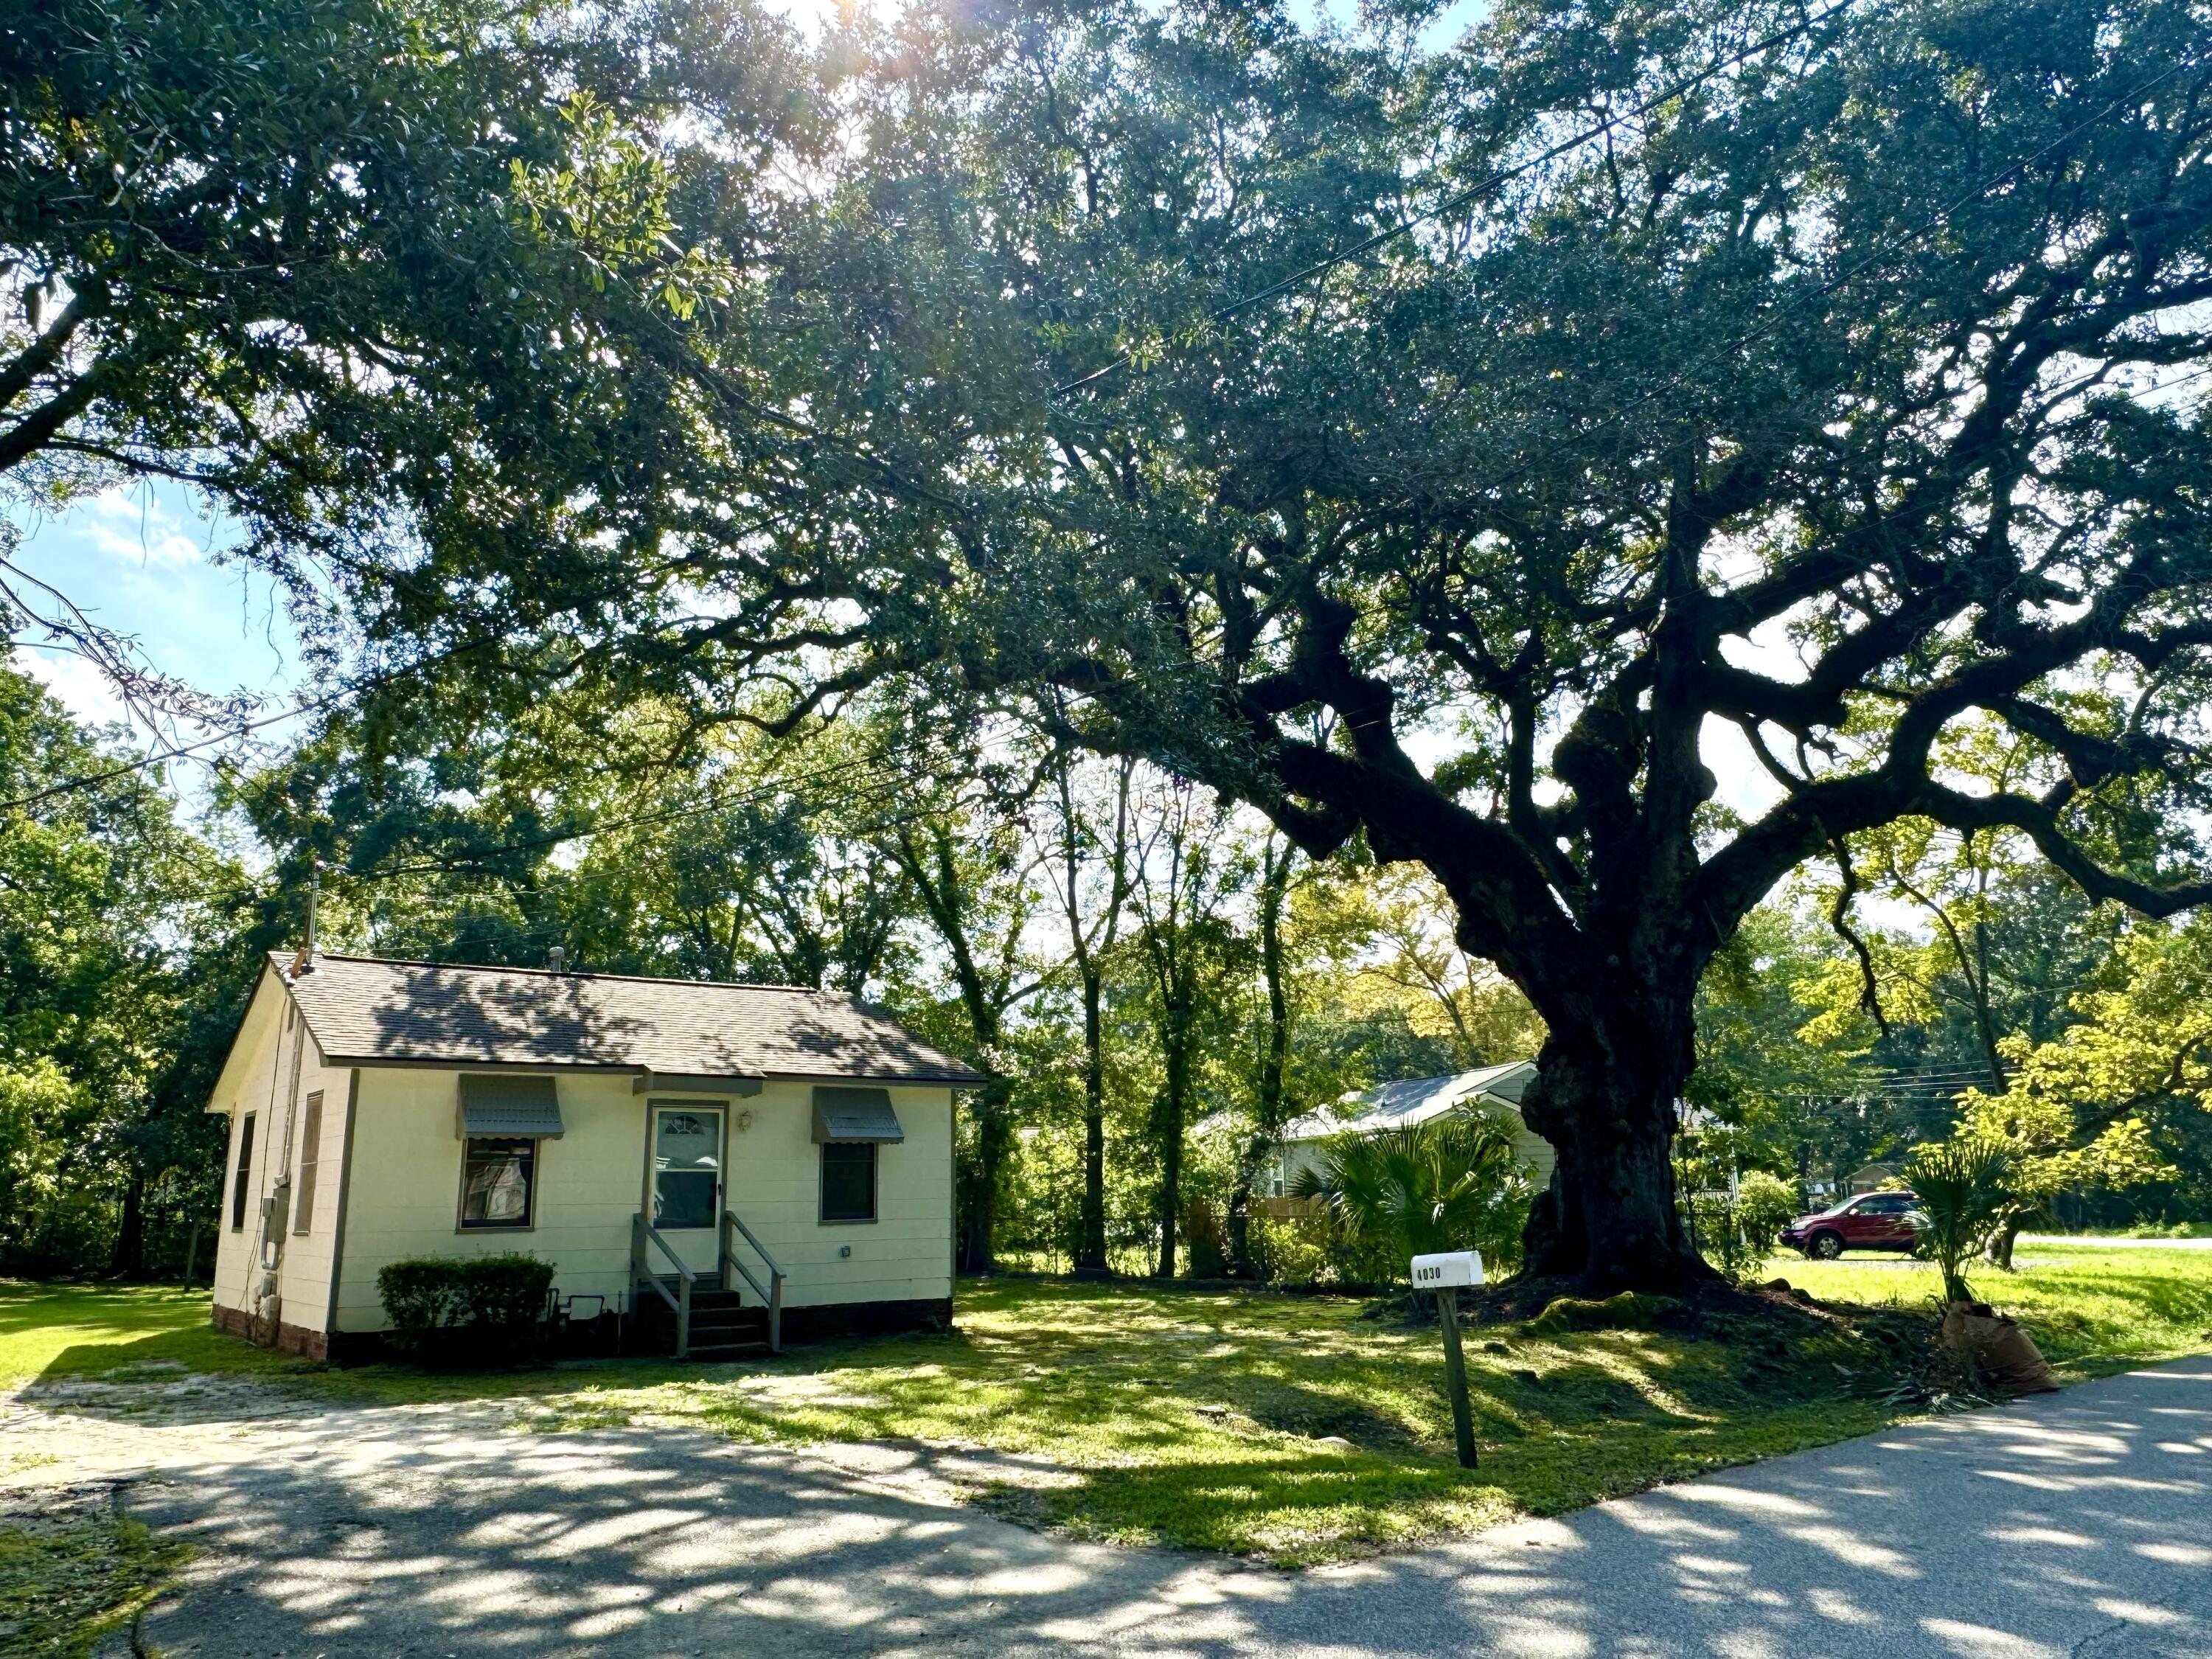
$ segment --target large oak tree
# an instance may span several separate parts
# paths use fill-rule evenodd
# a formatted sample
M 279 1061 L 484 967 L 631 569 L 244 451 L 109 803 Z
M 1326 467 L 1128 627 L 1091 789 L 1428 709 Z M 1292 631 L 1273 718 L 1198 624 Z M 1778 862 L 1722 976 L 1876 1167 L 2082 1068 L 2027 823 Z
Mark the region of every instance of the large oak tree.
M 2106 829 L 2121 811 L 2187 824 L 2212 628 L 2207 433 L 2184 377 L 2212 349 L 2212 46 L 2202 9 L 2174 0 L 1914 0 L 1886 8 L 1516 0 L 1448 54 L 1415 48 L 1422 7 L 1376 8 L 1372 37 L 1315 40 L 1264 7 L 1021 7 L 912 13 L 842 88 L 848 141 L 816 182 L 823 216 L 759 302 L 780 319 L 773 374 L 696 331 L 697 374 L 757 376 L 697 415 L 652 525 L 584 572 L 518 548 L 428 556 L 374 626 L 433 649 L 462 599 L 508 594 L 509 643 L 481 685 L 539 684 L 515 672 L 687 700 L 702 719 L 795 723 L 889 685 L 954 714 L 1052 720 L 1067 740 L 1152 757 L 1262 809 L 1304 848 L 1423 863 L 1450 896 L 1461 943 L 1511 977 L 1549 1025 L 1526 1116 L 1559 1148 L 1559 1176 L 1532 1224 L 1531 1263 L 1601 1287 L 1674 1283 L 1705 1271 L 1677 1225 L 1668 1157 L 1705 966 L 1790 871 L 1898 818 L 2017 831 L 2087 892 L 2161 915 L 2212 896 L 2182 835 L 2156 860 L 2120 858 Z M 2037 750 L 2032 787 L 1967 788 L 1934 759 L 1947 727 L 1987 715 Z M 1773 804 L 1747 822 L 1717 808 L 1711 744 L 1730 727 L 1766 771 Z M 1322 255 L 1419 214 L 1419 227 L 1311 273 Z

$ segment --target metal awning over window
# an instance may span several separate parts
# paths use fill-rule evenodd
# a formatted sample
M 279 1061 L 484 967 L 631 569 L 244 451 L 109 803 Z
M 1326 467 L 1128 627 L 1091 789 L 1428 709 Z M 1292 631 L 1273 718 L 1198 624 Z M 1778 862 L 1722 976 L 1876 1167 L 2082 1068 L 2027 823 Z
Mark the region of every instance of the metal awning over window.
M 905 1139 L 886 1089 L 878 1087 L 817 1086 L 813 1092 L 813 1140 L 817 1143 L 862 1141 L 899 1142 Z
M 459 1082 L 458 1132 L 460 1137 L 561 1138 L 564 1132 L 553 1078 L 547 1076 L 463 1073 Z

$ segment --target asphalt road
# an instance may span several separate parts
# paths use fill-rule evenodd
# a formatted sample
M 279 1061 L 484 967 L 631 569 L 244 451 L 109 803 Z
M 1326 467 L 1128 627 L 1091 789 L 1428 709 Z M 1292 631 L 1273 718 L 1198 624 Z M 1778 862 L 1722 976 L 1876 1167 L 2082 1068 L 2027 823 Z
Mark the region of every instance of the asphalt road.
M 1729 1659 L 2200 1659 L 2212 1652 L 2212 1357 L 1776 1460 L 1467 1541 L 1301 1575 L 1253 1571 L 1187 1555 L 1072 1545 L 951 1502 L 943 1476 L 957 1456 L 909 1445 L 800 1451 L 743 1447 L 690 1433 L 520 1434 L 468 1412 L 352 1411 L 211 1430 L 108 1428 L 94 1444 L 127 1510 L 199 1547 L 183 1591 L 148 1616 L 142 1639 L 174 1659 L 457 1656 L 985 1655 L 1510 1655 L 1520 1659 L 1724 1656 Z

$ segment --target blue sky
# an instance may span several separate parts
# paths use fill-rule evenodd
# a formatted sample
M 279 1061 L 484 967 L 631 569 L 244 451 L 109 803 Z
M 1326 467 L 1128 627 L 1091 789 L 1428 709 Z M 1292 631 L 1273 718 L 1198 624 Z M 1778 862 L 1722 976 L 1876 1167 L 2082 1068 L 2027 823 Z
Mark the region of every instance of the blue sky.
M 60 590 L 98 623 L 136 640 L 148 665 L 210 692 L 247 691 L 280 708 L 299 678 L 295 638 L 269 580 L 216 556 L 235 539 L 234 527 L 204 512 L 184 488 L 167 483 L 142 483 L 117 489 L 49 516 L 12 515 L 27 533 L 14 562 L 32 576 Z M 49 683 L 57 696 L 79 717 L 104 723 L 122 717 L 121 702 L 88 662 L 41 645 L 43 632 L 34 627 L 18 634 L 18 663 Z M 25 596 L 45 605 L 51 599 L 33 591 Z

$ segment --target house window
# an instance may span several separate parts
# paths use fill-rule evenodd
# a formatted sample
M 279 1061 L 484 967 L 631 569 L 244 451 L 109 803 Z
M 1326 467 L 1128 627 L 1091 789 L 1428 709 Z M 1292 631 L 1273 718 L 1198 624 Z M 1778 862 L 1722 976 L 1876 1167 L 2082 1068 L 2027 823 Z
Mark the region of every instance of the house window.
M 252 1151 L 257 1114 L 246 1114 L 242 1120 L 233 1191 L 231 1224 L 233 1231 L 242 1231 L 245 1223 L 252 1170 Z
M 466 1140 L 459 1228 L 464 1231 L 526 1230 L 533 1224 L 535 1169 L 538 1143 L 535 1139 L 473 1137 Z
M 321 1136 L 324 1093 L 317 1091 L 307 1096 L 295 1203 L 295 1217 L 293 1230 L 295 1235 L 307 1235 L 311 1229 L 315 1196 L 319 1147 Z
M 825 1142 L 821 1146 L 820 1218 L 823 1223 L 874 1222 L 877 1218 L 876 1183 L 878 1145 L 872 1141 Z

